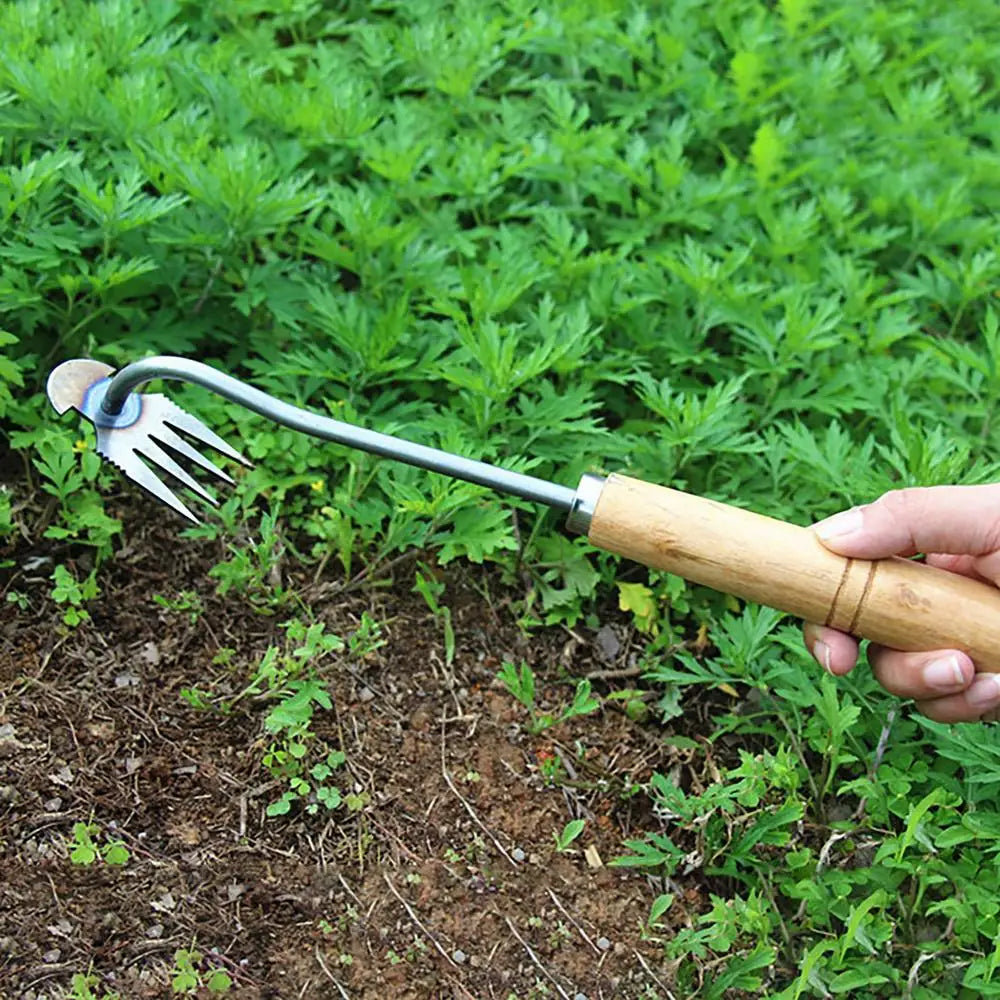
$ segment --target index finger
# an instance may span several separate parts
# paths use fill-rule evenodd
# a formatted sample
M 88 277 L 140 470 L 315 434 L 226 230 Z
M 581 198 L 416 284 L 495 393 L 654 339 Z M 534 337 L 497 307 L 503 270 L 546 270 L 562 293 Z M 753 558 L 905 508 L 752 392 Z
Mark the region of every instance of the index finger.
M 929 552 L 980 555 L 1000 549 L 1000 483 L 980 486 L 946 486 L 903 489 L 887 493 L 871 504 L 842 512 L 813 526 L 813 530 L 827 548 L 849 557 L 870 559 Z

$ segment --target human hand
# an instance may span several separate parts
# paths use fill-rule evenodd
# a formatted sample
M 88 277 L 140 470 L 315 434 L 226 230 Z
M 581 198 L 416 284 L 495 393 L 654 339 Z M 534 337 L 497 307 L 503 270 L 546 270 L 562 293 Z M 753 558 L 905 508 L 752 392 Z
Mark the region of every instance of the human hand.
M 871 504 L 847 510 L 812 526 L 826 548 L 848 557 L 869 559 L 925 553 L 929 564 L 1000 586 L 1000 484 L 979 486 L 949 486 L 906 489 L 890 492 Z M 978 672 L 970 656 L 954 648 L 908 653 L 872 644 L 868 648 L 868 657 L 878 681 L 893 695 L 915 699 L 920 712 L 939 722 L 973 721 L 990 715 L 1000 707 L 1000 675 Z M 817 661 L 834 676 L 843 676 L 853 668 L 858 658 L 858 643 L 854 638 L 829 627 L 810 623 L 803 628 L 806 644 Z

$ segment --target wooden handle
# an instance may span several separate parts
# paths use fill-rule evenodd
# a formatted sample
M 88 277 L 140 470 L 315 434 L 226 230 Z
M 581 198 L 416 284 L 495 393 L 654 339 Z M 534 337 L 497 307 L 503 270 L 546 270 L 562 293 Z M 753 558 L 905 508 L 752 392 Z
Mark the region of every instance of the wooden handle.
M 981 671 L 1000 672 L 1000 591 L 990 585 L 896 556 L 876 561 L 844 558 L 827 550 L 809 529 L 704 498 L 614 474 L 607 479 L 593 513 L 588 539 L 598 547 L 651 567 L 672 572 L 694 582 L 892 647 L 912 651 L 954 648 L 968 653 Z

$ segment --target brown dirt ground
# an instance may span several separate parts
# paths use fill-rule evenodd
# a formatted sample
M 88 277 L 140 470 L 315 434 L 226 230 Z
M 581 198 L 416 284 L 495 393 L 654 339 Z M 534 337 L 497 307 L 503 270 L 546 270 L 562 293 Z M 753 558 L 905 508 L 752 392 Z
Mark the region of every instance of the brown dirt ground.
M 92 622 L 68 630 L 48 594 L 53 564 L 81 558 L 81 552 L 41 538 L 46 519 L 43 502 L 17 497 L 26 529 L 5 556 L 15 562 L 0 588 L 28 594 L 28 610 L 0 602 L 0 997 L 33 1000 L 63 996 L 73 974 L 93 969 L 102 987 L 128 998 L 168 997 L 175 949 L 197 947 L 204 970 L 223 967 L 234 980 L 229 995 L 240 998 L 671 997 L 672 969 L 640 926 L 663 883 L 605 863 L 623 852 L 622 839 L 658 825 L 639 796 L 624 794 L 630 783 L 687 762 L 655 725 L 640 726 L 612 707 L 534 736 L 525 729 L 526 714 L 493 679 L 504 658 L 526 659 L 541 677 L 541 702 L 566 703 L 571 689 L 559 679 L 624 667 L 632 641 L 620 619 L 621 650 L 610 664 L 587 629 L 519 631 L 497 579 L 485 571 L 448 571 L 446 602 L 452 609 L 457 645 L 453 664 L 445 665 L 441 629 L 401 571 L 398 586 L 345 593 L 332 581 L 313 583 L 309 572 L 284 564 L 284 581 L 331 631 L 348 636 L 367 610 L 382 626 L 383 646 L 359 663 L 334 656 L 321 667 L 335 702 L 314 724 L 320 736 L 346 753 L 349 774 L 340 785 L 369 797 L 362 811 L 265 818 L 276 785 L 262 766 L 265 706 L 248 699 L 229 715 L 192 708 L 179 694 L 193 684 L 222 690 L 250 672 L 295 607 L 267 617 L 238 595 L 218 596 L 207 571 L 221 556 L 220 542 L 177 540 L 175 523 L 144 499 L 124 495 L 111 503 L 127 526 L 119 552 L 101 571 L 102 595 L 90 604 Z M 92 818 L 104 834 L 122 838 L 131 855 L 124 867 L 71 864 L 67 846 L 74 823 Z M 671 910 L 671 920 L 688 922 L 705 908 L 705 892 L 692 881 Z M 154 603 L 153 594 L 171 597 L 195 590 L 205 609 L 196 619 Z M 574 816 L 587 819 L 585 831 L 570 853 L 556 853 L 552 835 Z M 546 782 L 541 769 L 557 757 L 564 767 L 559 783 Z M 236 650 L 228 667 L 211 662 L 223 646 Z

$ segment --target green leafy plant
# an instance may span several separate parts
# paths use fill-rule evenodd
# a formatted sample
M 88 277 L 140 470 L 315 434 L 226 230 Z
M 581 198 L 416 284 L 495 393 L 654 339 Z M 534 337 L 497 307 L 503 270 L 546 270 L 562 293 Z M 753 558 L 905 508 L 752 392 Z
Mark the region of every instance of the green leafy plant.
M 383 634 L 382 626 L 371 613 L 367 611 L 362 611 L 360 621 L 357 628 L 347 636 L 347 649 L 350 656 L 357 661 L 363 661 L 372 657 L 376 651 L 386 645 L 387 641 Z
M 106 514 L 95 487 L 101 470 L 100 459 L 93 450 L 92 436 L 88 435 L 72 444 L 64 437 L 56 436 L 45 426 L 35 426 L 31 430 L 19 432 L 12 436 L 12 445 L 34 448 L 36 455 L 33 465 L 42 478 L 41 489 L 56 499 L 58 506 L 58 522 L 48 524 L 43 533 L 45 537 L 57 540 L 74 539 L 91 547 L 97 559 L 101 560 L 110 554 L 113 539 L 121 530 L 121 523 Z
M 100 985 L 100 978 L 90 970 L 86 973 L 76 973 L 71 977 L 70 991 L 66 995 L 68 1000 L 120 1000 L 120 994 L 112 991 L 106 991 L 94 992 Z
M 263 761 L 265 768 L 275 777 L 287 783 L 287 787 L 280 797 L 268 805 L 266 812 L 268 816 L 274 817 L 287 814 L 298 801 L 306 801 L 305 810 L 312 815 L 322 808 L 328 811 L 336 809 L 345 801 L 340 788 L 328 782 L 333 772 L 345 762 L 346 756 L 340 751 L 331 751 L 321 760 L 310 766 L 304 760 L 310 748 L 299 738 L 290 736 L 280 743 L 272 743 L 265 753 Z M 350 811 L 357 811 L 357 801 L 353 798 L 349 806 Z
M 53 587 L 51 592 L 52 600 L 61 605 L 66 605 L 63 615 L 63 622 L 70 627 L 75 627 L 90 620 L 89 611 L 84 607 L 84 603 L 95 598 L 98 591 L 96 579 L 96 572 L 92 571 L 81 584 L 64 565 L 57 565 L 52 573 Z
M 522 661 L 519 666 L 510 661 L 504 661 L 497 677 L 506 688 L 529 712 L 535 709 L 535 679 L 533 670 L 526 662 Z
M 173 994 L 193 994 L 203 989 L 210 994 L 227 994 L 234 983 L 229 975 L 223 968 L 212 968 L 210 963 L 204 971 L 201 967 L 206 957 L 193 947 L 189 949 L 177 949 L 174 954 L 174 966 L 171 973 L 171 990 Z
M 127 864 L 131 855 L 124 842 L 117 838 L 108 837 L 100 844 L 94 840 L 101 834 L 100 826 L 92 822 L 78 822 L 73 825 L 73 837 L 68 845 L 70 850 L 69 859 L 75 865 L 88 866 L 99 862 L 116 867 L 121 867 Z
M 271 706 L 264 720 L 264 728 L 271 737 L 262 759 L 263 767 L 285 787 L 281 794 L 266 807 L 266 814 L 272 817 L 286 815 L 299 803 L 308 814 L 333 810 L 345 803 L 350 811 L 358 811 L 364 804 L 355 792 L 344 797 L 339 787 L 330 780 L 347 759 L 342 751 L 331 749 L 315 735 L 312 724 L 315 712 L 328 710 L 333 706 L 326 684 L 317 671 L 318 664 L 327 657 L 345 650 L 360 658 L 368 655 L 381 644 L 378 623 L 365 613 L 357 630 L 346 643 L 338 636 L 327 633 L 323 622 L 308 623 L 296 618 L 285 622 L 286 642 L 284 648 L 270 645 L 259 663 L 249 685 L 226 706 L 229 711 L 241 699 L 254 696 L 265 698 Z M 188 693 L 187 700 L 197 699 L 199 708 L 206 700 L 204 693 Z
M 273 510 L 260 518 L 259 537 L 245 545 L 230 544 L 230 558 L 213 566 L 209 571 L 209 575 L 218 580 L 218 593 L 223 596 L 236 588 L 262 609 L 281 606 L 289 601 L 290 595 L 280 581 L 279 567 L 287 544 L 281 533 L 278 510 Z
M 204 612 L 204 603 L 196 591 L 188 590 L 181 590 L 173 598 L 157 593 L 152 595 L 152 600 L 160 607 L 172 613 L 187 615 L 190 624 L 194 625 Z
M 433 615 L 441 624 L 443 632 L 446 666 L 450 667 L 454 659 L 455 651 L 455 638 L 450 609 L 446 606 L 441 605 L 439 599 L 445 588 L 443 583 L 433 578 L 428 571 L 427 577 L 419 569 L 415 574 L 414 591 L 421 595 Z
M 14 400 L 12 389 L 21 389 L 24 384 L 21 367 L 16 360 L 8 357 L 0 357 L 0 418 L 3 418 Z M 8 348 L 12 345 L 18 343 L 19 338 L 0 328 L 0 348 Z
M 576 819 L 568 822 L 560 832 L 553 834 L 556 850 L 560 852 L 566 852 L 570 850 L 572 844 L 582 833 L 586 824 L 584 819 Z
M 539 733 L 553 726 L 579 716 L 586 715 L 596 711 L 600 708 L 600 702 L 591 695 L 591 682 L 584 678 L 577 682 L 572 701 L 556 714 L 538 711 L 535 696 L 535 678 L 531 667 L 523 660 L 518 667 L 511 661 L 504 661 L 497 677 L 512 695 L 528 710 L 530 718 L 528 729 L 533 733 Z

